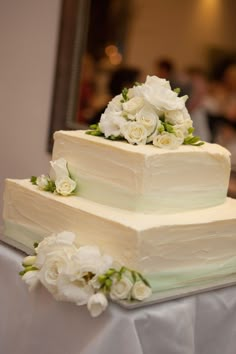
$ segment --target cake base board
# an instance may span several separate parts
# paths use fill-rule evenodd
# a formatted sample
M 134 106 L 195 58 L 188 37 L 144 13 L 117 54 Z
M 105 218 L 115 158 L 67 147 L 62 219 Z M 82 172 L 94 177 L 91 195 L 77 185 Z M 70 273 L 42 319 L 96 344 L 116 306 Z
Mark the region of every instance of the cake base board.
M 13 247 L 14 248 L 19 251 L 21 251 L 25 253 L 27 255 L 33 254 L 35 252 L 30 248 L 28 247 L 23 244 L 16 241 L 7 236 L 6 236 L 2 233 L 1 232 L 0 238 L 0 242 L 4 242 L 3 243 Z M 0 231 L 4 230 L 2 229 L 4 228 L 0 228 Z
M 236 285 L 236 274 L 229 276 L 225 277 L 220 280 L 209 282 L 205 285 L 200 286 L 188 286 L 188 288 L 183 288 L 175 289 L 168 291 L 164 291 L 160 293 L 153 293 L 151 297 L 141 302 L 137 301 L 120 300 L 114 302 L 126 309 L 130 310 L 143 307 L 145 306 L 152 305 L 169 301 L 175 300 L 186 297 L 199 294 L 224 288 Z

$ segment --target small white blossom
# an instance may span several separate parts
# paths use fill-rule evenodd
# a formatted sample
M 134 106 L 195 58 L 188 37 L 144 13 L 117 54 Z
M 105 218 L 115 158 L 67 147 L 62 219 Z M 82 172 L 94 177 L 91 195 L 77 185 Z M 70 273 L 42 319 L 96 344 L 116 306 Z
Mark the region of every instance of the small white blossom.
M 34 290 L 39 283 L 39 271 L 35 270 L 31 271 L 28 271 L 22 276 L 22 280 L 25 281 L 26 285 L 28 286 L 29 290 L 30 291 Z
M 44 190 L 48 185 L 48 181 L 49 181 L 47 176 L 43 175 L 42 175 L 38 177 L 37 176 L 36 182 L 37 186 L 42 190 Z
M 122 117 L 120 111 L 119 113 L 105 112 L 106 113 L 102 114 L 101 119 L 99 125 L 100 130 L 104 133 L 105 137 L 115 136 L 116 137 L 120 135 L 121 133 L 122 126 L 126 123 L 126 119 L 123 117 Z
M 136 114 L 136 118 L 137 122 L 141 124 L 146 128 L 148 136 L 151 135 L 160 123 L 160 121 L 158 116 L 156 113 L 150 106 L 146 105 Z
M 172 91 L 169 83 L 167 80 L 159 78 L 155 76 L 147 76 L 146 82 L 133 88 L 134 94 L 142 97 L 150 104 L 154 106 L 158 110 L 162 111 L 175 110 L 183 110 L 187 96 L 180 97 L 173 91 Z
M 144 99 L 141 97 L 136 96 L 127 101 L 123 103 L 123 109 L 128 113 L 132 115 L 134 115 L 139 111 L 141 110 L 144 104 Z
M 103 293 L 99 293 L 92 295 L 89 299 L 87 305 L 89 311 L 92 317 L 96 317 L 100 315 L 103 311 L 104 312 L 108 305 L 108 303 L 107 299 Z
M 54 161 L 50 161 L 51 166 L 50 177 L 51 179 L 55 181 L 55 180 L 63 178 L 69 176 L 69 174 L 67 166 L 67 161 L 63 158 L 61 158 Z
M 77 305 L 79 306 L 87 304 L 87 303 L 89 299 L 94 293 L 94 291 L 91 285 L 87 283 L 85 279 L 82 278 L 71 281 L 70 276 L 69 278 L 65 272 L 58 277 L 57 286 L 57 291 L 54 295 L 57 300 L 64 301 L 73 302 Z
M 119 280 L 114 280 L 110 291 L 110 297 L 114 300 L 120 299 L 120 300 L 124 299 L 128 299 L 130 295 L 131 290 L 133 286 L 133 284 L 129 278 L 125 276 L 121 276 L 123 277 Z
M 73 180 L 68 176 L 64 176 L 64 177 L 59 178 L 55 180 L 56 190 L 57 193 L 61 195 L 66 196 L 70 195 L 76 188 L 76 182 Z
M 141 281 L 136 281 L 132 289 L 132 293 L 131 294 L 133 299 L 135 299 L 141 301 L 151 296 L 152 292 L 151 288 L 146 285 Z
M 128 122 L 123 126 L 122 131 L 123 135 L 127 141 L 131 144 L 137 144 L 137 145 L 141 144 L 142 145 L 146 144 L 148 134 L 146 128 L 141 124 L 137 122 Z
M 181 145 L 181 143 L 177 136 L 175 134 L 166 132 L 161 133 L 163 134 L 156 135 L 153 139 L 153 145 L 158 147 L 160 148 L 171 149 L 175 149 Z
M 24 258 L 23 261 L 23 265 L 26 266 L 31 266 L 35 263 L 36 259 L 36 256 L 28 256 Z

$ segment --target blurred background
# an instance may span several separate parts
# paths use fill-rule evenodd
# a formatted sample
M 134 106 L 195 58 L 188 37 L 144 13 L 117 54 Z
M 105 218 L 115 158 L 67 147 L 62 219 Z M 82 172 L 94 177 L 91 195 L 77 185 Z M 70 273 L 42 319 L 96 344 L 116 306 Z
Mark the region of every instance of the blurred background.
M 2 206 L 3 181 L 6 177 L 21 178 L 47 173 L 51 157 L 52 135 L 54 130 L 85 128 L 90 124 L 98 120 L 108 101 L 125 86 L 130 86 L 137 81 L 143 81 L 147 74 L 153 74 L 169 79 L 173 88 L 180 87 L 182 94 L 189 94 L 188 107 L 197 132 L 204 140 L 219 143 L 227 147 L 232 153 L 233 177 L 236 170 L 236 26 L 235 18 L 236 8 L 235 0 L 73 0 L 0 0 L 0 163 L 0 214 Z M 236 187 L 232 177 L 229 194 L 235 195 Z

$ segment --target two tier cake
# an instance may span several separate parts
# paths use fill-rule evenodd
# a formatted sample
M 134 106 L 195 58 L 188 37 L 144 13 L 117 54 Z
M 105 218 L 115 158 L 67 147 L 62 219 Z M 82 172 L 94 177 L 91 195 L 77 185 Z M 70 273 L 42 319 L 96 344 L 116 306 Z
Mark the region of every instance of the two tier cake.
M 84 131 L 60 131 L 56 133 L 52 161 L 66 161 L 70 177 L 76 184 L 72 194 L 67 197 L 56 192 L 50 193 L 36 182 L 32 184 L 30 180 L 7 180 L 4 197 L 4 237 L 5 241 L 20 249 L 31 252 L 34 242 L 39 242 L 50 234 L 66 230 L 76 233 L 78 245 L 97 245 L 104 252 L 110 255 L 118 262 L 143 273 L 149 281 L 153 290 L 159 292 L 172 290 L 177 288 L 185 289 L 192 285 L 199 286 L 218 280 L 236 277 L 236 200 L 226 198 L 230 173 L 230 153 L 219 145 L 205 143 L 198 145 L 198 140 L 193 136 L 183 99 L 174 92 L 165 101 L 161 100 L 166 87 L 163 81 L 159 82 L 159 92 L 153 92 L 152 77 L 142 91 L 142 85 L 126 91 L 112 102 L 103 116 L 99 125 L 88 134 Z M 177 146 L 170 146 L 171 133 Z M 110 114 L 113 120 L 110 125 Z

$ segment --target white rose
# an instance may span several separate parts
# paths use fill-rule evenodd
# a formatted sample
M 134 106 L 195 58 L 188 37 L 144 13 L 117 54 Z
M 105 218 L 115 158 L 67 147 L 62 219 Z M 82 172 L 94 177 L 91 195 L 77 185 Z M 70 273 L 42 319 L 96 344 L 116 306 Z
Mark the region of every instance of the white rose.
M 134 285 L 132 289 L 132 298 L 137 300 L 141 301 L 151 296 L 152 292 L 151 288 L 146 285 L 141 281 L 137 281 Z
M 57 193 L 61 195 L 66 196 L 70 195 L 76 188 L 76 182 L 73 180 L 68 176 L 65 176 L 55 180 L 56 190 Z
M 91 285 L 87 283 L 85 279 L 82 278 L 71 281 L 70 277 L 67 276 L 66 272 L 59 275 L 57 282 L 57 291 L 58 292 L 54 293 L 54 296 L 57 300 L 64 301 L 72 302 L 79 306 L 87 304 L 87 303 L 89 299 L 94 293 L 94 291 Z
M 154 130 L 156 130 L 158 126 L 159 124 L 160 126 L 160 121 L 158 116 L 153 109 L 149 106 L 145 105 L 136 115 L 136 121 L 141 124 L 146 128 L 148 136 L 152 134 L 153 134 Z
M 104 133 L 105 137 L 115 136 L 116 137 L 120 135 L 121 135 L 121 131 L 122 127 L 126 122 L 126 120 L 125 118 L 121 116 L 121 112 L 117 113 L 108 112 L 103 114 L 102 113 L 101 119 L 99 125 L 99 127 L 102 133 Z
M 174 130 L 179 130 L 183 133 L 184 137 L 187 137 L 189 134 L 189 128 L 192 128 L 193 127 L 193 123 L 191 119 L 188 119 L 184 120 L 181 124 L 177 124 L 173 126 Z
M 185 106 L 182 110 L 178 110 L 166 111 L 165 114 L 165 118 L 167 122 L 173 124 L 173 125 L 178 124 L 180 124 L 184 123 L 185 120 L 191 120 L 191 118 Z
M 36 182 L 37 186 L 42 190 L 44 190 L 48 185 L 48 177 L 44 175 L 40 175 L 42 176 L 37 177 Z
M 46 237 L 41 241 L 36 249 L 37 256 L 36 259 L 35 264 L 37 268 L 41 268 L 43 265 L 47 256 L 52 252 L 54 251 L 63 249 L 66 253 L 67 249 L 69 253 L 75 253 L 77 249 L 75 245 L 75 242 L 76 236 L 74 233 L 67 231 L 63 231 L 63 232 Z
M 181 144 L 177 136 L 174 134 L 166 132 L 161 133 L 163 134 L 156 135 L 153 139 L 153 145 L 158 147 L 161 148 L 171 149 L 175 149 L 181 145 Z
M 169 82 L 164 79 L 159 78 L 154 76 L 147 76 L 146 82 L 133 88 L 135 95 L 142 97 L 144 97 L 147 102 L 154 106 L 157 110 L 161 111 L 170 110 L 181 110 L 185 107 L 185 103 L 187 96 L 182 97 L 178 97 L 177 93 L 171 90 Z
M 116 96 L 108 103 L 107 107 L 104 112 L 105 114 L 110 113 L 116 113 L 114 112 L 118 113 L 122 111 L 122 106 L 121 99 L 122 101 L 122 96 L 121 94 Z
M 127 101 L 123 103 L 123 109 L 128 113 L 133 115 L 139 111 L 140 110 L 141 110 L 144 104 L 144 99 L 141 97 L 136 96 Z
M 25 281 L 25 282 L 29 289 L 29 291 L 32 291 L 39 283 L 39 271 L 35 270 L 33 271 L 29 271 L 25 273 L 22 277 L 22 280 Z
M 81 246 L 73 256 L 73 260 L 75 265 L 71 274 L 71 279 L 78 277 L 79 278 L 90 273 L 95 275 L 99 275 L 104 273 L 113 265 L 113 260 L 111 256 L 101 254 L 99 248 L 95 246 Z
M 73 247 L 72 249 L 60 247 L 60 248 L 54 251 L 52 251 L 46 255 L 45 260 L 39 272 L 39 278 L 41 282 L 48 290 L 51 293 L 56 297 L 58 294 L 58 285 L 57 287 L 59 276 L 66 272 L 66 270 L 70 263 L 71 257 L 73 253 Z
M 67 166 L 67 161 L 63 158 L 61 158 L 54 161 L 50 161 L 51 166 L 50 177 L 53 180 L 60 179 L 69 176 L 69 174 Z
M 175 129 L 174 127 L 174 133 L 178 140 L 180 145 L 182 145 L 184 141 L 185 137 L 185 136 L 182 130 L 180 129 Z
M 108 305 L 108 302 L 106 296 L 102 293 L 98 293 L 93 295 L 89 298 L 87 305 L 89 311 L 92 317 L 96 317 L 100 315 L 106 309 Z
M 124 276 L 120 279 L 122 280 L 114 280 L 110 291 L 110 296 L 113 300 L 122 299 L 128 299 L 130 295 L 131 290 L 133 286 L 133 284 L 129 278 L 125 276 Z
M 24 258 L 22 263 L 23 263 L 24 266 L 32 266 L 36 261 L 36 256 L 28 256 Z
M 123 126 L 122 131 L 124 138 L 131 144 L 142 144 L 142 145 L 146 144 L 148 134 L 146 129 L 142 124 L 135 122 L 128 122 Z

